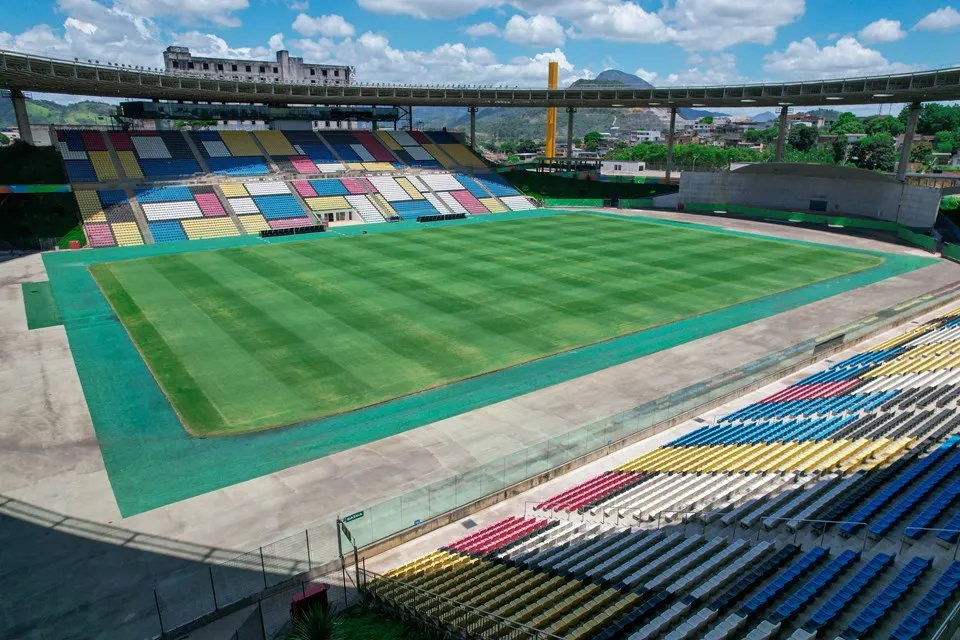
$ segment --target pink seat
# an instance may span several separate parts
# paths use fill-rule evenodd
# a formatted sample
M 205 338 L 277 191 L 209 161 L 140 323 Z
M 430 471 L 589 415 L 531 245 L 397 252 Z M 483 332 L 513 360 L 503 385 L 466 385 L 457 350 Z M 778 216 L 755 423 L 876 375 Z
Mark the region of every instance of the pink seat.
M 206 193 L 196 194 L 195 198 L 203 215 L 208 217 L 217 216 L 225 216 L 226 213 L 219 200 L 216 194 Z
M 90 245 L 94 247 L 101 247 L 116 246 L 116 242 L 113 235 L 109 224 L 105 223 L 89 223 L 84 226 Z
M 309 226 L 315 223 L 310 218 L 304 217 L 297 218 L 275 219 L 266 221 L 272 229 L 280 229 L 298 227 Z

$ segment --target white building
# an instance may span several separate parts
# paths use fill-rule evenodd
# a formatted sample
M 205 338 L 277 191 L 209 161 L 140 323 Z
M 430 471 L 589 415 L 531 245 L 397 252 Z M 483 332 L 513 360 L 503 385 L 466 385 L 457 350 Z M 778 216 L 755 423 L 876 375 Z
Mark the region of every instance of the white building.
M 298 57 L 291 57 L 286 50 L 276 51 L 276 61 L 263 61 L 220 58 L 196 57 L 191 54 L 189 48 L 170 46 L 163 53 L 164 62 L 167 73 L 238 81 L 295 84 L 339 85 L 353 84 L 354 76 L 354 67 L 336 65 L 308 64 Z
M 662 132 L 658 130 L 636 130 L 631 137 L 631 141 L 634 143 L 661 143 L 665 140 Z
M 600 175 L 623 176 L 640 176 L 645 170 L 645 162 L 625 161 L 604 160 L 601 162 Z

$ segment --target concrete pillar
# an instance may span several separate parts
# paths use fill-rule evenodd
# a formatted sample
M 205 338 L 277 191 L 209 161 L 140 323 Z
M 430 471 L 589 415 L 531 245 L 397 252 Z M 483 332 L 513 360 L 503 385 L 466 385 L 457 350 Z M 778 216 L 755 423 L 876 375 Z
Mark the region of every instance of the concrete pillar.
M 470 121 L 470 145 L 471 149 L 476 150 L 476 146 L 475 142 L 476 138 L 476 116 L 478 109 L 476 106 L 469 107 Z
M 670 117 L 667 144 L 667 150 L 665 172 L 665 181 L 670 182 L 672 170 L 673 150 L 675 133 L 675 128 L 677 111 L 677 107 L 672 107 L 670 113 Z
M 566 140 L 567 144 L 567 152 L 566 156 L 568 159 L 572 159 L 573 147 L 574 115 L 576 109 L 572 107 L 568 107 L 567 111 L 568 115 L 567 132 L 567 136 Z
M 785 105 L 781 107 L 778 128 L 778 134 L 776 144 L 776 154 L 775 158 L 778 163 L 783 162 L 784 149 L 788 126 L 787 115 L 788 117 L 788 106 Z
M 410 106 L 407 113 L 408 117 L 408 130 L 412 131 L 414 129 L 413 120 L 413 106 Z
M 916 131 L 918 120 L 922 106 L 920 102 L 915 102 L 911 104 L 905 131 L 902 148 L 896 175 L 898 180 L 904 180 L 907 171 L 913 139 Z
M 19 133 L 20 139 L 33 146 L 34 142 L 28 116 L 25 99 L 22 91 L 14 89 L 10 91 L 10 97 L 14 110 L 15 120 Z

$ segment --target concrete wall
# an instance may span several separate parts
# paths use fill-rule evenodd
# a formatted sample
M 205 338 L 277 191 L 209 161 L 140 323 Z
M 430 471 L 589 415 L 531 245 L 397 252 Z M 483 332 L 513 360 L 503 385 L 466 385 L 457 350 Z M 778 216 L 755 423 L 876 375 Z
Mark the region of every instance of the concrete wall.
M 735 205 L 780 210 L 824 213 L 828 215 L 850 215 L 901 223 L 910 227 L 927 229 L 933 227 L 939 207 L 940 191 L 936 189 L 907 185 L 892 179 L 877 180 L 859 176 L 832 177 L 811 175 L 741 173 L 742 172 L 698 173 L 684 172 L 681 180 L 679 202 L 684 203 L 709 203 Z M 825 203 L 825 210 L 816 207 L 815 202 Z

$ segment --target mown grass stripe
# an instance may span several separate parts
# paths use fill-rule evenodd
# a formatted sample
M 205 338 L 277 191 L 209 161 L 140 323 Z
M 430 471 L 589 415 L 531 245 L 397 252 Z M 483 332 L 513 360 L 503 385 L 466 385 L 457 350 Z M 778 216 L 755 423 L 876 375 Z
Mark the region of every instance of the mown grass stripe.
M 89 269 L 115 312 L 139 349 L 142 356 L 168 397 L 184 424 L 201 426 L 196 435 L 202 435 L 205 429 L 214 431 L 223 425 L 222 417 L 208 398 L 201 387 L 193 378 L 156 328 L 145 316 L 130 294 L 114 275 L 111 263 L 92 264 Z

